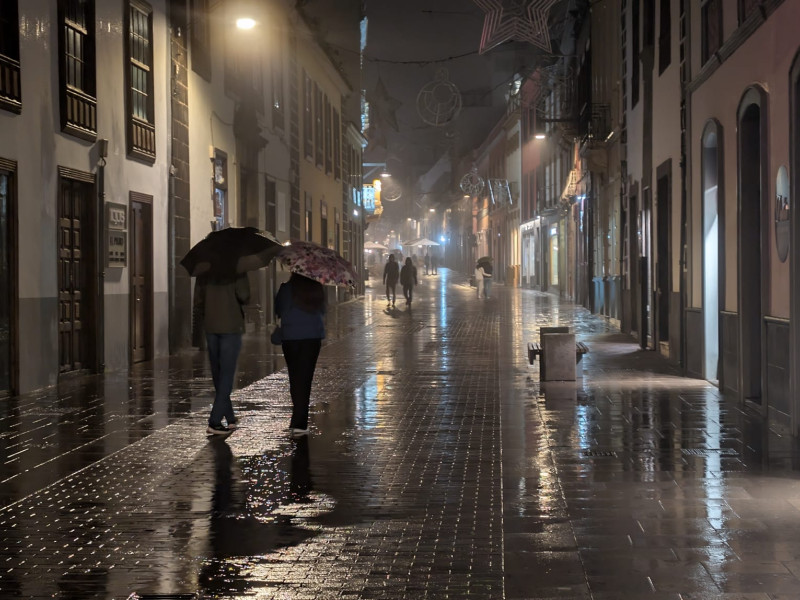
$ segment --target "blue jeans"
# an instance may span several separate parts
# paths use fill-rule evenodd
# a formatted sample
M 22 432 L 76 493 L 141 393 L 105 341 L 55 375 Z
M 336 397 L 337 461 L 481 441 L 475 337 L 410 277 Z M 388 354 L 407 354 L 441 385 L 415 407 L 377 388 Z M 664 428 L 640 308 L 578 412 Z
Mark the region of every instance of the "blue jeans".
M 212 377 L 215 389 L 215 397 L 208 423 L 211 427 L 220 425 L 223 417 L 230 423 L 235 418 L 230 396 L 233 387 L 237 361 L 242 345 L 242 335 L 238 333 L 214 334 L 207 333 L 206 338 Z
M 484 297 L 488 299 L 490 297 L 492 282 L 492 278 L 484 278 L 483 287 L 484 285 L 483 293 L 484 291 Z

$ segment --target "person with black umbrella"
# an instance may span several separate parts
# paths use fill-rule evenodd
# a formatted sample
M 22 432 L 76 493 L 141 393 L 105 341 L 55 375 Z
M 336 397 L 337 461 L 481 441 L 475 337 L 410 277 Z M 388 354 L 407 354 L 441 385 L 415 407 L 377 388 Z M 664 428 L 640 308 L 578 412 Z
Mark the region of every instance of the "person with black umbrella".
M 209 435 L 226 435 L 236 428 L 237 423 L 230 396 L 232 391 L 238 358 L 242 345 L 242 335 L 245 330 L 244 307 L 250 300 L 249 281 L 246 272 L 266 266 L 283 246 L 272 234 L 251 227 L 232 227 L 212 232 L 191 248 L 181 261 L 181 265 L 193 276 L 197 277 L 195 292 L 195 305 L 202 308 L 202 318 L 215 393 L 214 401 L 206 430 Z
M 214 401 L 208 421 L 207 431 L 208 435 L 224 435 L 233 431 L 237 426 L 237 420 L 234 413 L 231 397 L 238 358 L 242 345 L 242 335 L 245 331 L 244 306 L 250 300 L 250 286 L 246 273 L 226 277 L 211 275 L 201 276 L 201 285 L 197 287 L 205 294 L 203 321 L 210 365 L 215 391 Z M 223 418 L 227 424 L 222 423 Z

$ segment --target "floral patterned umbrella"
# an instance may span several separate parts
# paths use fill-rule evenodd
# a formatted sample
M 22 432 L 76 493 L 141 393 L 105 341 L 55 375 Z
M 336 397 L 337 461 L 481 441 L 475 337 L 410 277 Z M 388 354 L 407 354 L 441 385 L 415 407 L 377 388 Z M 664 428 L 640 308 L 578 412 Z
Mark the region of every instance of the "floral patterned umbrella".
M 294 272 L 327 285 L 336 285 L 342 287 L 354 287 L 359 277 L 353 265 L 342 257 L 336 251 L 311 242 L 301 241 L 294 241 L 287 246 L 282 247 L 277 255 L 277 260 L 285 267 Z

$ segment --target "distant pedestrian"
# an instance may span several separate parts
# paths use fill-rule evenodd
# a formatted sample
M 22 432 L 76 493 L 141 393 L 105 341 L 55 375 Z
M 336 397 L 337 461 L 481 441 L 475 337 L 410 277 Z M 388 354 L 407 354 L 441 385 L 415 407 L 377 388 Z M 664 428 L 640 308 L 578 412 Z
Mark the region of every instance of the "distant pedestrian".
M 474 277 L 477 289 L 477 295 L 478 299 L 483 299 L 484 283 L 484 276 L 483 263 L 478 262 L 476 265 L 474 273 Z
M 482 263 L 483 277 L 483 286 L 484 298 L 489 299 L 491 294 L 492 280 L 492 276 L 493 270 L 491 261 Z
M 324 321 L 326 309 L 324 289 L 321 283 L 292 272 L 289 280 L 281 285 L 275 298 L 275 311 L 280 320 L 282 340 L 281 344 L 288 371 L 290 392 L 293 408 L 290 423 L 290 429 L 293 436 L 307 435 L 308 431 L 308 420 L 311 390 L 317 360 L 320 353 L 322 340 L 326 335 Z
M 430 257 L 427 253 L 424 258 L 425 275 L 429 275 L 430 261 Z
M 384 269 L 383 277 L 383 281 L 386 286 L 386 294 L 387 302 L 391 307 L 395 306 L 396 293 L 395 289 L 399 278 L 399 266 L 393 254 L 390 254 Z
M 431 262 L 432 274 L 436 275 L 437 273 L 438 261 L 438 257 L 434 254 L 431 258 Z
M 400 271 L 400 282 L 402 286 L 404 296 L 406 300 L 406 304 L 410 307 L 413 297 L 413 287 L 418 284 L 417 277 L 417 268 L 414 266 L 411 258 L 407 258 L 404 265 Z
M 204 310 L 203 321 L 212 378 L 215 390 L 215 396 L 207 426 L 207 434 L 212 435 L 221 435 L 228 434 L 236 428 L 237 423 L 230 396 L 233 388 L 237 362 L 242 345 L 242 335 L 245 330 L 244 310 L 243 306 L 249 302 L 250 296 L 249 282 L 246 273 L 226 278 L 202 277 L 202 284 L 198 287 L 204 295 Z M 227 424 L 221 423 L 224 418 Z

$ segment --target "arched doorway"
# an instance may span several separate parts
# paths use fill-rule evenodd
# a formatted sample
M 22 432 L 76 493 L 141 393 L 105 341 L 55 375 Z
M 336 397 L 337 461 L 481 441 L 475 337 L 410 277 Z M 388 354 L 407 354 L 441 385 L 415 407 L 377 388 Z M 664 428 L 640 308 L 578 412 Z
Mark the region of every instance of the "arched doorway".
M 724 288 L 722 281 L 724 274 L 724 231 L 722 215 L 723 197 L 721 187 L 721 166 L 722 130 L 717 122 L 713 121 L 706 125 L 702 138 L 702 177 L 701 181 L 703 205 L 702 212 L 703 252 L 703 325 L 704 329 L 703 364 L 703 377 L 713 383 L 719 384 L 720 377 L 720 311 L 725 307 L 721 293 Z
M 762 405 L 763 351 L 763 310 L 766 305 L 765 291 L 768 278 L 767 247 L 768 237 L 763 230 L 767 219 L 764 217 L 767 167 L 766 113 L 767 109 L 766 94 L 762 89 L 753 87 L 746 92 L 740 104 L 738 112 L 738 205 L 739 212 L 738 290 L 740 329 L 741 384 L 740 388 L 743 398 L 757 404 Z

